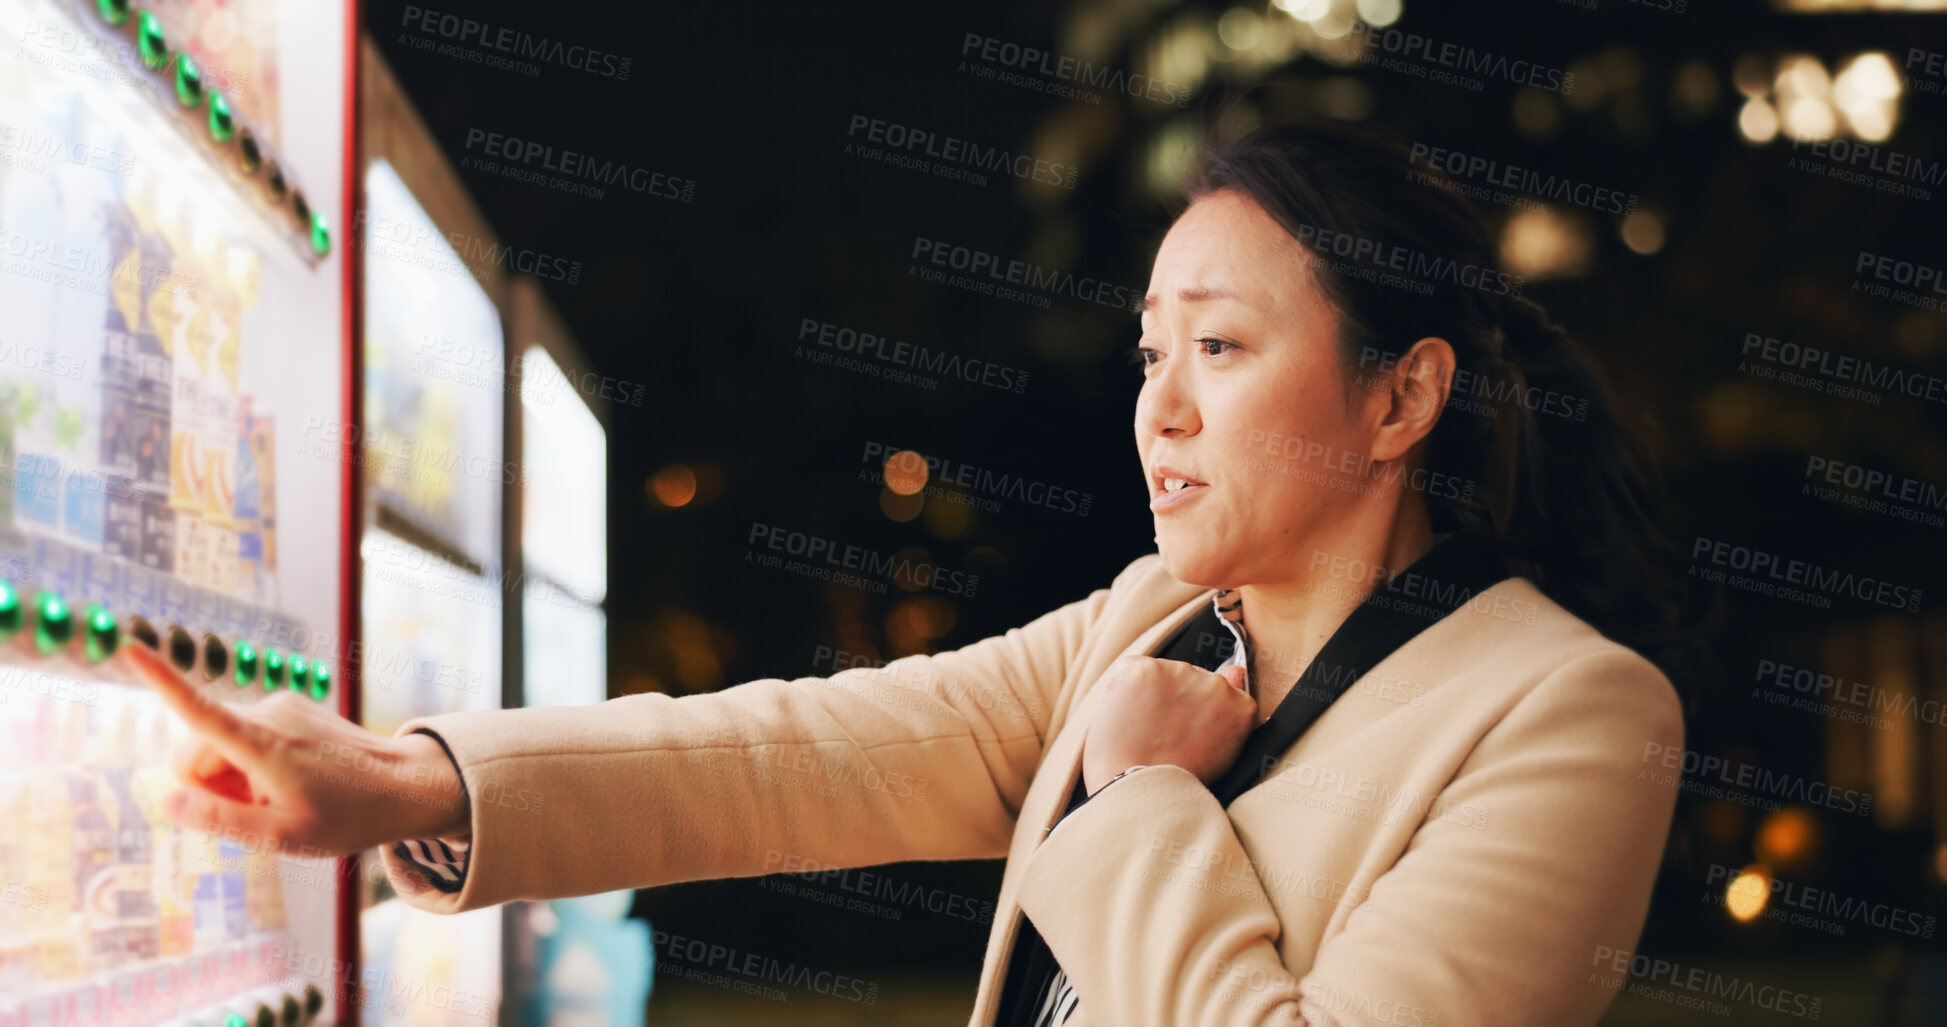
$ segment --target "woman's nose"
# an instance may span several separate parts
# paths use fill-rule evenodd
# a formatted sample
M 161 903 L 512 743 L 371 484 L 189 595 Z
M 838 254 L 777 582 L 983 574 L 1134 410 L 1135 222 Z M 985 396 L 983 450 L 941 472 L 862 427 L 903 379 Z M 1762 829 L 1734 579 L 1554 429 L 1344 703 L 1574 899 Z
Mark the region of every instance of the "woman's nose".
M 1164 360 L 1163 366 L 1152 372 L 1139 394 L 1136 415 L 1137 430 L 1143 434 L 1157 436 L 1193 435 L 1200 429 L 1196 409 L 1189 386 L 1181 372 L 1171 366 L 1172 361 Z

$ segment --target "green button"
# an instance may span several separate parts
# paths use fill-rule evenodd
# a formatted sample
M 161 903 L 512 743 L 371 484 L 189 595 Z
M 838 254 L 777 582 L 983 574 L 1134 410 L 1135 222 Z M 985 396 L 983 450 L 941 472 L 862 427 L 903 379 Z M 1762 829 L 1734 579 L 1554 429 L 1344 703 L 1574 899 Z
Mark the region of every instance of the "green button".
M 114 655 L 119 643 L 119 627 L 114 616 L 102 605 L 91 605 L 86 612 L 85 650 L 88 663 L 99 663 Z
M 210 104 L 208 122 L 209 130 L 213 139 L 219 143 L 228 143 L 235 136 L 235 126 L 232 111 L 226 98 L 219 92 L 211 92 L 210 97 Z
M 288 660 L 289 678 L 289 688 L 294 691 L 303 692 L 308 689 L 309 667 L 308 661 L 304 657 L 294 654 Z
M 35 601 L 36 619 L 36 647 L 44 654 L 50 654 L 65 645 L 73 637 L 74 625 L 72 615 L 66 603 L 57 595 L 51 592 L 44 591 L 37 594 Z
M 310 242 L 315 254 L 320 257 L 328 256 L 331 249 L 331 238 L 327 223 L 321 212 L 314 212 L 311 220 L 310 233 Z
M 236 1013 L 230 1013 L 225 1018 L 224 1023 L 224 1027 L 249 1027 L 249 1022 L 243 1015 Z
M 143 63 L 152 70 L 160 70 L 167 60 L 168 50 L 161 24 L 151 11 L 142 11 L 138 23 L 138 50 Z
M 313 664 L 310 694 L 314 700 L 323 701 L 327 696 L 330 690 L 331 680 L 330 672 L 326 664 L 320 661 Z
M 246 687 L 255 682 L 259 665 L 258 651 L 248 641 L 238 640 L 233 649 L 236 663 L 235 670 L 235 686 Z
M 189 55 L 183 54 L 178 57 L 174 79 L 176 95 L 181 105 L 188 108 L 193 108 L 201 105 L 204 95 L 204 90 L 198 65 Z
M 285 657 L 275 649 L 267 648 L 264 651 L 264 690 L 269 691 L 274 691 L 283 685 L 285 673 Z
M 22 626 L 22 612 L 19 596 L 10 582 L 0 580 L 0 641 L 10 637 Z
M 98 0 L 98 11 L 102 19 L 111 26 L 120 26 L 126 23 L 130 14 L 130 8 L 128 0 Z

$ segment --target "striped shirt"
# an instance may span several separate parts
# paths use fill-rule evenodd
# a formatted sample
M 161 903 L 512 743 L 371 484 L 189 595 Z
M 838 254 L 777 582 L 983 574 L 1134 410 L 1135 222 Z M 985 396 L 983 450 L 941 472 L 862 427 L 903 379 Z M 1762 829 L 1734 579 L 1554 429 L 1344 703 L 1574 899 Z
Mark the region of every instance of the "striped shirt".
M 471 837 L 471 830 L 435 839 L 411 839 L 395 843 L 393 854 L 415 868 L 429 888 L 448 894 L 459 892 L 464 884 L 468 865 Z M 434 739 L 452 762 L 460 783 L 462 807 L 470 809 L 470 800 L 464 776 L 445 741 L 436 733 L 422 729 L 416 733 L 425 733 Z

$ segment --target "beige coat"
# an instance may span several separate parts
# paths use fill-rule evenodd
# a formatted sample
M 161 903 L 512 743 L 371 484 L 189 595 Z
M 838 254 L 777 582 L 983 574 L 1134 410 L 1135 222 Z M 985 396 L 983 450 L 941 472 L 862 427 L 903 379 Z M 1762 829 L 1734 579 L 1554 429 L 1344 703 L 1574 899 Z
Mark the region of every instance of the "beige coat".
M 407 902 L 434 911 L 829 865 L 1007 857 L 970 1025 L 991 1025 L 1021 913 L 1041 930 L 1082 999 L 1069 1027 L 1244 1024 L 1559 1025 L 1592 1023 L 1613 997 L 1605 967 L 1637 943 L 1669 827 L 1676 787 L 1659 754 L 1683 746 L 1678 698 L 1655 666 L 1556 605 L 1524 578 L 1507 578 L 1430 627 L 1361 677 L 1286 753 L 1279 768 L 1225 809 L 1191 773 L 1169 765 L 1134 772 L 1049 832 L 1074 785 L 1097 679 L 1118 655 L 1154 652 L 1210 602 L 1213 592 L 1173 580 L 1154 554 L 1134 561 L 1108 587 L 1010 631 L 954 651 L 816 678 L 758 680 L 706 696 L 631 695 L 591 707 L 453 713 L 410 721 L 443 737 L 471 788 L 471 867 L 459 893 L 436 893 L 388 852 L 387 872 Z

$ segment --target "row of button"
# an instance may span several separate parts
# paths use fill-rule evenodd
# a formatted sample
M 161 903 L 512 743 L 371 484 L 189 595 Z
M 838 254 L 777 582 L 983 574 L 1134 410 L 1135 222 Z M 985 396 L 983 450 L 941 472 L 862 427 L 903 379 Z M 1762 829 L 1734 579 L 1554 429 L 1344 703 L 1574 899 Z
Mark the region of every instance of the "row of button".
M 125 634 L 162 653 L 175 668 L 187 676 L 200 669 L 203 680 L 214 681 L 229 675 L 236 687 L 245 688 L 260 684 L 267 693 L 289 688 L 321 702 L 329 695 L 333 676 L 326 663 L 264 647 L 239 638 L 231 648 L 214 634 L 204 634 L 200 641 L 181 625 L 169 625 L 166 635 L 141 616 L 128 616 Z M 11 583 L 0 579 L 0 644 L 14 638 L 31 622 L 33 647 L 43 655 L 75 651 L 77 634 L 74 613 L 60 596 L 50 591 L 37 592 L 31 605 L 24 605 Z M 78 654 L 89 664 L 100 664 L 114 655 L 125 632 L 122 622 L 103 606 L 91 603 L 83 613 Z
M 240 130 L 228 99 L 221 92 L 205 87 L 200 66 L 188 53 L 170 53 L 160 20 L 151 11 L 132 8 L 130 0 L 96 0 L 97 11 L 106 25 L 125 32 L 133 21 L 136 49 L 145 66 L 171 79 L 177 102 L 188 111 L 203 107 L 206 95 L 208 100 L 207 126 L 212 142 L 221 148 L 237 143 L 237 166 L 245 175 L 265 174 L 264 185 L 279 204 L 288 198 L 301 230 L 308 233 L 311 250 L 320 258 L 329 254 L 331 247 L 330 229 L 322 213 L 309 207 L 301 190 L 290 187 L 277 161 L 266 158 L 256 138 L 247 128 Z M 165 70 L 173 62 L 173 74 Z

